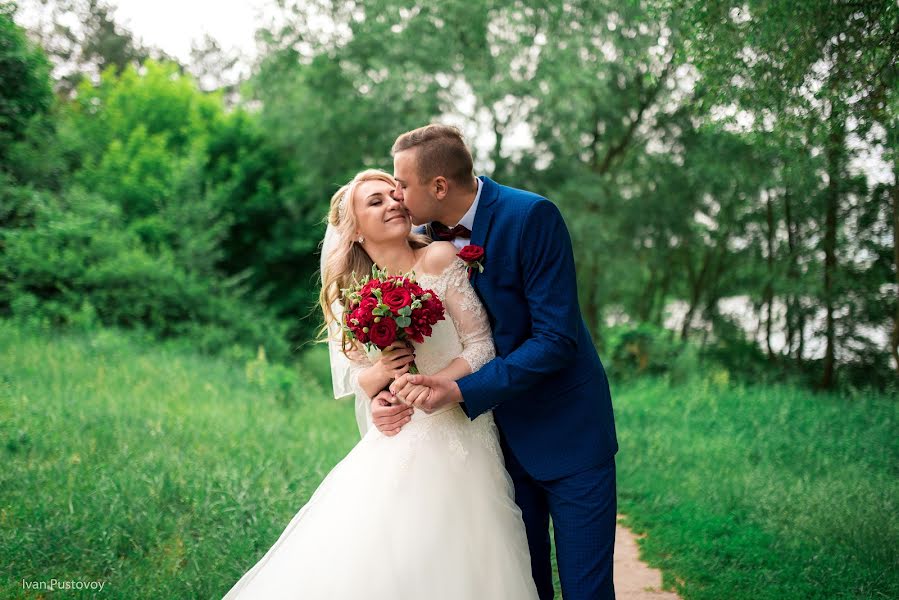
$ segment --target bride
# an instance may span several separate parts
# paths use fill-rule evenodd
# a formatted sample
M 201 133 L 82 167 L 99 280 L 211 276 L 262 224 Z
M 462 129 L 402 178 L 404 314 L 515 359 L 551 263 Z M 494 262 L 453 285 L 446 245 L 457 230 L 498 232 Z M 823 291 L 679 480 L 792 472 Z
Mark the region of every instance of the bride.
M 341 313 L 339 295 L 355 274 L 369 274 L 373 263 L 395 275 L 415 271 L 420 286 L 432 290 L 443 300 L 448 318 L 435 324 L 432 336 L 410 349 L 392 346 L 377 361 L 349 362 L 346 381 L 356 396 L 357 418 L 364 437 L 325 479 L 264 556 L 227 593 L 224 600 L 243 599 L 446 600 L 537 600 L 522 514 L 514 500 L 512 482 L 505 468 L 492 413 L 486 412 L 471 422 L 457 403 L 429 414 L 414 408 L 400 432 L 387 437 L 371 425 L 370 399 L 406 370 L 413 359 L 421 373 L 460 378 L 487 363 L 496 354 L 486 313 L 468 280 L 466 267 L 450 242 L 433 242 L 411 232 L 411 221 L 403 206 L 389 194 L 396 184 L 392 177 L 379 170 L 366 170 L 342 187 L 331 200 L 323 259 L 321 305 L 333 339 Z M 339 340 L 331 346 L 346 355 L 344 344 Z M 336 369 L 335 388 L 339 388 L 340 371 Z

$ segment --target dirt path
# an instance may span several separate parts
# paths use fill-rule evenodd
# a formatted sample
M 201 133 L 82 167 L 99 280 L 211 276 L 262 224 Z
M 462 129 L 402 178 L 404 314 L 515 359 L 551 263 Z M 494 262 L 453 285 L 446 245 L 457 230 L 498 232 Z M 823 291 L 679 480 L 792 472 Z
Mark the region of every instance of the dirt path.
M 616 600 L 680 600 L 679 595 L 661 589 L 661 572 L 650 567 L 639 559 L 639 548 L 637 542 L 637 536 L 619 523 L 616 530 L 616 537 L 614 563 L 614 575 L 616 596 Z

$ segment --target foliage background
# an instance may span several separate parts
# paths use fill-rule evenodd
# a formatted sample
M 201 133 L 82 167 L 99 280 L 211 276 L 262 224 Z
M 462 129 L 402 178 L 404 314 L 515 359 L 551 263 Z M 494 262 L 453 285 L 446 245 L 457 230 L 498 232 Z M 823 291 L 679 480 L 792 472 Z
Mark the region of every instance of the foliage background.
M 364 166 L 390 169 L 389 147 L 396 134 L 436 119 L 460 125 L 475 149 L 478 171 L 510 184 L 535 190 L 560 204 L 575 240 L 582 308 L 600 349 L 622 372 L 664 370 L 688 341 L 697 344 L 700 358 L 713 358 L 750 377 L 796 378 L 813 387 L 895 384 L 899 358 L 895 163 L 897 9 L 894 3 L 633 1 L 627 2 L 445 2 L 438 7 L 395 0 L 281 3 L 273 24 L 257 33 L 261 52 L 245 81 L 226 83 L 224 75 L 237 60 L 208 39 L 187 65 L 141 44 L 115 22 L 114 8 L 95 0 L 71 2 L 42 2 L 47 17 L 29 33 L 15 25 L 16 4 L 3 4 L 0 260 L 0 314 L 66 325 L 83 320 L 149 329 L 164 337 L 195 334 L 210 350 L 232 343 L 264 344 L 279 358 L 297 352 L 315 331 L 316 255 L 326 203 L 334 189 Z
M 158 469 L 164 505 L 202 506 L 225 486 L 242 486 L 241 474 L 211 474 L 200 491 L 180 482 L 220 461 L 183 468 L 150 457 L 138 468 L 116 444 L 85 436 L 71 448 L 41 447 L 41 431 L 15 415 L 51 414 L 61 422 L 73 417 L 69 397 L 112 426 L 119 441 L 151 431 L 179 449 L 200 434 L 180 411 L 238 435 L 254 416 L 216 422 L 216 408 L 187 408 L 212 385 L 226 405 L 261 393 L 271 404 L 256 414 L 276 418 L 327 394 L 327 367 L 315 346 L 318 254 L 327 202 L 334 190 L 364 167 L 391 169 L 390 147 L 397 134 L 434 120 L 458 125 L 474 147 L 477 171 L 503 183 L 536 191 L 559 204 L 574 239 L 581 308 L 614 385 L 622 444 L 622 501 L 635 527 L 652 532 L 646 551 L 671 573 L 667 582 L 692 598 L 714 598 L 736 588 L 783 597 L 877 597 L 896 595 L 894 540 L 896 397 L 899 364 L 899 195 L 897 190 L 899 7 L 895 2 L 629 0 L 625 1 L 447 0 L 436 5 L 400 0 L 277 2 L 273 22 L 257 32 L 260 55 L 239 82 L 226 76 L 240 59 L 206 39 L 185 62 L 138 42 L 101 0 L 41 0 L 46 18 L 28 31 L 20 25 L 16 2 L 0 1 L 0 329 L 3 344 L 0 434 L 9 463 L 0 521 L 23 529 L 14 544 L 31 565 L 68 564 L 66 556 L 112 543 L 113 555 L 90 558 L 98 573 L 116 572 L 116 554 L 144 575 L 162 564 L 181 573 L 189 560 L 169 509 L 148 508 L 140 523 L 112 514 L 103 541 L 73 530 L 52 500 L 31 500 L 43 479 L 26 477 L 40 452 L 70 460 L 99 443 L 99 463 L 124 472 L 131 497 L 141 498 L 143 473 Z M 314 477 L 260 512 L 265 500 L 232 487 L 240 499 L 231 525 L 187 520 L 211 537 L 249 532 L 260 550 L 318 480 Z M 282 471 L 324 474 L 351 443 L 351 415 L 320 408 L 287 419 L 323 446 Z M 154 376 L 182 383 L 166 409 L 158 390 L 140 398 L 152 407 L 137 429 L 114 400 Z M 72 534 L 70 547 L 41 563 L 41 541 Z M 108 388 L 92 359 L 125 355 Z M 236 562 L 203 587 L 216 590 L 241 572 Z M 676 461 L 684 477 L 666 479 L 665 461 Z M 51 350 L 58 340 L 73 354 L 72 365 Z M 213 436 L 196 442 L 200 454 L 224 441 Z M 69 500 L 91 494 L 69 481 Z M 162 532 L 167 542 L 153 550 L 146 544 Z M 709 473 L 727 467 L 730 474 L 710 482 Z M 103 506 L 88 504 L 87 515 L 105 515 Z M 185 372 L 206 369 L 212 374 L 196 380 Z M 72 380 L 94 388 L 72 392 Z

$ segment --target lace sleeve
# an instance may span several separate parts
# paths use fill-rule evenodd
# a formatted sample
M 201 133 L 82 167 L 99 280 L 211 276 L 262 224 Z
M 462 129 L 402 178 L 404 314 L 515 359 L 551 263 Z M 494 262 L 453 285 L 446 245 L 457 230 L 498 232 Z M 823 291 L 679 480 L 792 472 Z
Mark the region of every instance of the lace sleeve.
M 495 350 L 491 330 L 485 309 L 468 279 L 468 270 L 464 261 L 457 257 L 448 270 L 447 286 L 444 301 L 446 309 L 458 333 L 463 348 L 461 356 L 470 366 L 473 373 L 495 357 Z
M 372 424 L 370 403 L 371 399 L 359 384 L 359 374 L 373 363 L 362 351 L 351 353 L 351 358 L 346 356 L 341 349 L 341 344 L 337 339 L 336 332 L 332 331 L 332 335 L 329 341 L 329 349 L 332 381 L 335 398 L 342 398 L 350 395 L 354 396 L 356 421 L 361 436 L 364 436 Z
M 359 374 L 371 365 L 370 361 L 366 358 L 364 362 L 356 361 L 351 361 L 350 365 L 349 376 L 351 386 L 355 399 L 355 414 L 357 423 L 360 433 L 360 437 L 364 437 L 369 429 L 373 426 L 371 411 L 371 398 L 359 384 Z

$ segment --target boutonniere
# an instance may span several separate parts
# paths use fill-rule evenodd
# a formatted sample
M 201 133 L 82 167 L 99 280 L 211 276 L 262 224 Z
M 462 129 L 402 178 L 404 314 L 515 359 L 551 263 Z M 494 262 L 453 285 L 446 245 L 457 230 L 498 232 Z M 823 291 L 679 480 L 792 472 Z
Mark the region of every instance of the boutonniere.
M 469 280 L 473 269 L 476 267 L 479 273 L 483 273 L 484 269 L 483 262 L 485 251 L 483 247 L 471 244 L 462 248 L 456 255 L 464 262 L 465 262 L 468 269 Z

